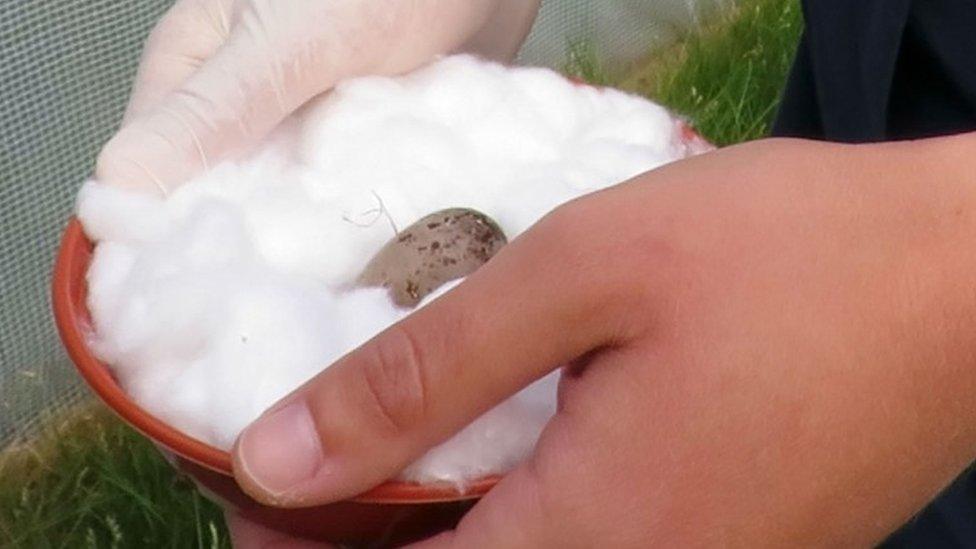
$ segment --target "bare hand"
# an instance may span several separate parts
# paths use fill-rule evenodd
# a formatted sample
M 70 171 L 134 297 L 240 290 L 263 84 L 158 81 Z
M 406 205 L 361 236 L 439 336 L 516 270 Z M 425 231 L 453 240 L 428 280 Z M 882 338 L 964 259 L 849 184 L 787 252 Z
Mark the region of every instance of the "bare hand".
M 436 547 L 619 547 L 727 545 L 866 545 L 880 540 L 929 500 L 973 459 L 976 436 L 976 373 L 974 367 L 976 208 L 972 175 L 963 169 L 972 137 L 902 144 L 846 146 L 795 141 L 760 141 L 677 163 L 559 208 L 451 292 L 353 352 L 273 408 L 240 436 L 235 452 L 235 472 L 242 487 L 259 500 L 285 506 L 319 504 L 353 496 L 393 476 L 407 464 L 495 404 L 561 364 L 572 363 L 561 381 L 558 412 L 545 430 L 531 459 L 507 475 L 453 530 L 427 543 Z

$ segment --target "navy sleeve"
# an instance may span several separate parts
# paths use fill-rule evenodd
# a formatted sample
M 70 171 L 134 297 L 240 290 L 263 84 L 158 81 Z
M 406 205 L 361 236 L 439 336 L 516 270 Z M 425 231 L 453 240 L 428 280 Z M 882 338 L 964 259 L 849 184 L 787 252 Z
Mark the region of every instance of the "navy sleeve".
M 809 0 L 804 5 L 806 28 L 774 128 L 775 135 L 813 138 L 847 142 L 868 142 L 917 138 L 976 130 L 976 2 L 968 0 Z

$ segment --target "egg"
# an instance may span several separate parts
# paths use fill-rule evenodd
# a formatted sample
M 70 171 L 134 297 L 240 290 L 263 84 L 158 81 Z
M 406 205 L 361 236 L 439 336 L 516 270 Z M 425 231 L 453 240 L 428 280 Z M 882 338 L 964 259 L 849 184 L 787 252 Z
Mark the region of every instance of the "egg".
M 358 287 L 389 287 L 391 299 L 398 307 L 413 308 L 428 295 L 447 282 L 467 276 L 489 261 L 507 242 L 505 234 L 495 221 L 481 212 L 464 208 L 450 208 L 428 215 L 400 232 L 373 257 L 356 281 Z

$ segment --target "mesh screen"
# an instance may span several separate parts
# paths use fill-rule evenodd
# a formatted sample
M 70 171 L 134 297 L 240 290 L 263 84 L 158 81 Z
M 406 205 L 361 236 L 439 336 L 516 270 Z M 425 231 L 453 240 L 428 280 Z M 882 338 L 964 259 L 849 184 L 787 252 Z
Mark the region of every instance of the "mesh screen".
M 53 326 L 48 288 L 55 249 L 80 182 L 90 173 L 95 155 L 120 120 L 144 38 L 172 0 L 9 0 L 0 2 L 0 278 L 0 443 L 29 430 L 45 412 L 69 405 L 87 394 L 65 356 Z M 583 43 L 591 46 L 602 62 L 618 66 L 648 51 L 649 47 L 695 21 L 696 8 L 713 6 L 722 0 L 546 0 L 534 31 L 520 56 L 521 62 L 559 67 L 565 64 L 570 46 Z
M 29 428 L 47 407 L 69 404 L 83 394 L 64 354 L 54 329 L 48 294 L 51 264 L 60 232 L 70 212 L 74 193 L 90 169 L 100 145 L 109 137 L 122 112 L 144 36 L 168 4 L 165 0 L 0 1 L 0 222 L 0 441 Z
M 629 63 L 648 53 L 653 46 L 675 39 L 677 34 L 698 23 L 699 19 L 713 9 L 730 4 L 733 0 L 543 0 L 542 8 L 530 36 L 519 55 L 519 61 L 526 64 L 560 67 L 566 62 L 572 48 L 582 45 L 594 53 L 604 70 L 617 71 L 625 69 Z

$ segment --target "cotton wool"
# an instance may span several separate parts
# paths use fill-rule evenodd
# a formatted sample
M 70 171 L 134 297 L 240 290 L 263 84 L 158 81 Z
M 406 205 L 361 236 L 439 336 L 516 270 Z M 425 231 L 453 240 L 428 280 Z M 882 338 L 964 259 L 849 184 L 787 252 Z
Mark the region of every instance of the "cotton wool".
M 482 211 L 496 220 L 511 240 L 559 204 L 703 149 L 685 142 L 682 124 L 659 105 L 618 91 L 578 85 L 547 69 L 505 67 L 466 56 L 451 56 L 402 77 L 366 77 L 346 81 L 305 107 L 245 159 L 219 164 L 163 199 L 90 181 L 82 187 L 76 209 L 87 233 L 97 244 L 88 274 L 89 304 L 95 329 L 91 344 L 98 356 L 110 365 L 125 390 L 150 413 L 199 439 L 228 450 L 241 430 L 277 400 L 409 312 L 395 307 L 383 289 L 349 289 L 367 262 L 400 229 L 435 211 L 458 206 Z M 400 478 L 417 482 L 464 482 L 510 469 L 530 452 L 543 426 L 555 411 L 557 373 L 553 373 L 500 404 L 407 468 Z

